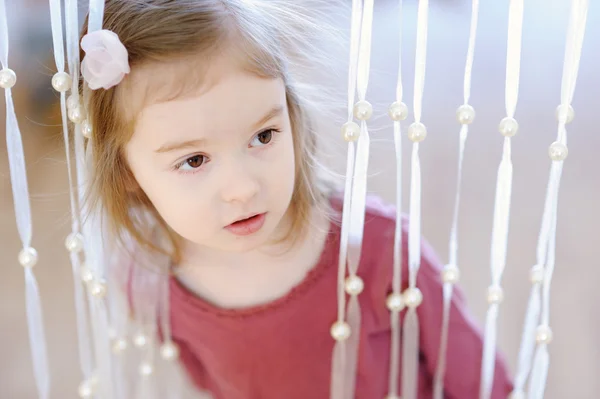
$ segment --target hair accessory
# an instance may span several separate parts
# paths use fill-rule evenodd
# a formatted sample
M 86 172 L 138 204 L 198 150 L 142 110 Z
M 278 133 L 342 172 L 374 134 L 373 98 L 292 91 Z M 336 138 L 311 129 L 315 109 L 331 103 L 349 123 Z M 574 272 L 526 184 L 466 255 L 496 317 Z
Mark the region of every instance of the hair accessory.
M 81 65 L 83 77 L 92 90 L 103 88 L 107 90 L 121 82 L 125 75 L 130 72 L 127 50 L 121 42 L 117 34 L 108 30 L 99 30 L 90 33 L 84 36 L 81 41 L 81 47 L 86 54 Z

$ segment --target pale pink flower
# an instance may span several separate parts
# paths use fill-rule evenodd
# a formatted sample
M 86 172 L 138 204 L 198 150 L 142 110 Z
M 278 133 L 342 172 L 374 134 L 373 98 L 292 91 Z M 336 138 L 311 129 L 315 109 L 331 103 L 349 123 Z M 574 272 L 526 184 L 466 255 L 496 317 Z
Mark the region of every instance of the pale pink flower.
M 99 30 L 90 33 L 84 36 L 81 41 L 81 47 L 86 54 L 81 65 L 81 72 L 89 87 L 93 90 L 100 88 L 108 89 L 118 84 L 130 70 L 127 51 L 117 35 L 113 32 L 108 30 Z

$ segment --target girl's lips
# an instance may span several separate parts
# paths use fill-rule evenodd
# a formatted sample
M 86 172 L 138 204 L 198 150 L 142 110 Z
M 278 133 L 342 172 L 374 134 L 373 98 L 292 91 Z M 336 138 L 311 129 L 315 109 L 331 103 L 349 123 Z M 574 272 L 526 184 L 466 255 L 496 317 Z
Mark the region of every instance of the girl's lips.
M 245 236 L 253 234 L 260 230 L 264 224 L 266 217 L 266 213 L 262 213 L 233 223 L 225 227 L 225 229 L 234 234 L 240 236 Z

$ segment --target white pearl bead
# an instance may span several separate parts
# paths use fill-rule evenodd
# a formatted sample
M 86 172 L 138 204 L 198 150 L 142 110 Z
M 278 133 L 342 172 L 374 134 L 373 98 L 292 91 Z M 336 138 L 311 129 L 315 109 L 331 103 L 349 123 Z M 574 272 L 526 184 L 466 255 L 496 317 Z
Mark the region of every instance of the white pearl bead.
M 553 335 L 551 328 L 547 325 L 541 325 L 537 328 L 536 333 L 536 342 L 539 344 L 548 344 L 552 341 Z
M 141 364 L 139 368 L 139 372 L 141 376 L 146 377 L 150 376 L 153 372 L 154 371 L 153 367 L 150 363 L 146 362 L 141 363 Z
M 52 85 L 55 90 L 59 92 L 65 92 L 67 91 L 71 88 L 72 80 L 69 74 L 65 72 L 58 72 L 53 76 L 52 81 Z
M 5 68 L 0 71 L 0 87 L 7 89 L 11 88 L 16 84 L 17 78 L 16 74 L 13 70 L 8 68 Z
M 519 126 L 517 121 L 514 118 L 510 117 L 504 117 L 506 118 L 502 119 L 499 125 L 499 130 L 502 135 L 506 137 L 512 137 L 517 134 Z
M 401 293 L 392 293 L 387 297 L 386 304 L 388 310 L 393 311 L 399 312 L 400 311 L 405 307 L 404 299 Z
M 559 105 L 556 110 L 556 117 L 560 122 L 561 116 L 565 118 L 565 108 L 566 110 L 566 118 L 565 123 L 567 124 L 573 121 L 575 114 L 574 116 L 574 111 L 573 106 L 569 104 L 568 106 Z
M 537 266 L 532 267 L 530 271 L 530 280 L 532 284 L 537 284 L 542 283 L 542 282 L 544 278 L 544 270 L 543 266 L 539 265 L 535 265 Z
M 79 397 L 83 399 L 89 399 L 93 397 L 94 395 L 94 391 L 95 391 L 93 382 L 88 380 L 85 380 L 79 385 L 78 390 Z
M 342 321 L 338 321 L 332 325 L 331 330 L 330 332 L 333 338 L 337 341 L 344 341 L 349 338 L 349 337 L 351 333 L 350 327 L 347 323 Z
M 92 135 L 92 127 L 89 121 L 87 119 L 82 122 L 81 127 L 82 134 L 85 138 L 90 139 Z
M 364 284 L 362 279 L 356 275 L 352 275 L 348 276 L 345 282 L 345 290 L 349 295 L 356 296 L 360 294 L 363 290 L 364 288 Z
M 92 295 L 99 298 L 103 298 L 106 294 L 107 290 L 106 285 L 104 282 L 100 281 L 94 281 L 90 283 L 90 287 L 89 287 L 91 295 Z
M 455 265 L 449 264 L 445 266 L 444 267 L 442 271 L 442 281 L 445 283 L 455 284 L 459 281 L 460 273 L 459 268 Z
M 357 102 L 354 107 L 354 115 L 357 119 L 362 121 L 370 119 L 373 113 L 373 109 L 371 104 L 368 101 L 362 100 L 358 102 Z
M 390 105 L 390 106 L 388 110 L 388 114 L 392 120 L 397 121 L 401 121 L 407 119 L 408 115 L 408 108 L 406 104 L 402 102 L 395 102 Z
M 80 268 L 80 276 L 81 278 L 84 283 L 89 283 L 93 280 L 94 276 L 92 271 L 91 270 L 87 265 L 83 264 Z
M 496 285 L 493 285 L 488 288 L 487 296 L 487 300 L 489 304 L 499 304 L 503 301 L 504 297 L 503 290 L 500 286 Z
M 83 236 L 79 233 L 72 233 L 66 238 L 65 242 L 65 246 L 68 251 L 71 252 L 77 253 L 82 251 L 84 243 L 83 242 Z
M 162 345 L 160 350 L 161 352 L 161 356 L 166 360 L 171 360 L 176 359 L 179 355 L 179 349 L 177 345 L 173 342 L 171 341 L 167 341 Z
M 28 247 L 21 250 L 18 256 L 18 260 L 21 266 L 26 268 L 30 268 L 34 267 L 37 263 L 38 259 L 38 255 L 36 250 L 32 247 Z
M 143 333 L 139 333 L 135 335 L 133 339 L 133 342 L 136 347 L 141 348 L 145 347 L 148 343 L 148 339 Z
M 516 390 L 511 392 L 508 399 L 526 399 L 525 393 L 522 391 L 516 391 Z
M 66 103 L 67 109 L 70 110 L 79 106 L 79 96 L 72 94 L 67 98 Z
M 128 343 L 126 339 L 122 337 L 120 338 L 116 338 L 113 343 L 112 348 L 113 353 L 118 354 L 119 354 L 125 351 L 128 347 Z
M 77 106 L 73 108 L 71 108 L 68 112 L 68 117 L 73 123 L 78 124 L 82 123 L 85 119 L 85 115 L 84 111 L 81 106 Z
M 460 106 L 457 110 L 456 114 L 458 122 L 463 125 L 467 125 L 472 123 L 474 121 L 475 117 L 475 112 L 474 108 L 470 105 L 466 104 Z
M 404 300 L 405 305 L 410 308 L 415 308 L 419 306 L 422 302 L 423 298 L 421 291 L 417 288 L 416 287 L 412 288 L 408 288 L 403 294 Z
M 550 158 L 554 161 L 562 161 L 566 159 L 568 155 L 568 148 L 563 144 L 559 142 L 554 142 L 550 145 L 549 150 L 549 154 Z
M 387 399 L 401 399 L 400 396 L 395 395 L 391 394 L 389 394 L 384 398 Z
M 360 135 L 360 128 L 358 124 L 354 122 L 350 121 L 351 122 L 346 122 L 342 127 L 342 136 L 346 142 L 352 142 L 358 140 L 358 139 Z
M 409 126 L 408 133 L 408 137 L 412 142 L 417 143 L 422 141 L 426 138 L 427 134 L 427 130 L 424 124 L 423 124 L 419 122 L 414 122 Z

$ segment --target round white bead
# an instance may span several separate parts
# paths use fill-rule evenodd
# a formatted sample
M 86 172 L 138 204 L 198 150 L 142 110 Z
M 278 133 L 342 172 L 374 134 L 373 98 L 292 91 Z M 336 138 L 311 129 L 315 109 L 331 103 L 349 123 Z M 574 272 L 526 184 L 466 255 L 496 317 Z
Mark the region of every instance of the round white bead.
M 530 280 L 532 284 L 537 284 L 542 283 L 542 282 L 544 278 L 544 270 L 543 266 L 539 265 L 535 265 L 537 266 L 532 267 L 530 271 Z
M 73 123 L 78 124 L 82 123 L 85 119 L 85 115 L 84 111 L 81 106 L 77 106 L 72 108 L 68 111 L 68 117 Z
M 536 342 L 539 344 L 548 344 L 552 341 L 553 335 L 551 328 L 547 325 L 541 325 L 537 328 L 536 333 Z
M 146 377 L 150 376 L 153 372 L 154 371 L 153 367 L 150 363 L 146 362 L 142 362 L 144 363 L 141 363 L 139 368 L 139 372 L 141 376 Z
M 133 339 L 133 342 L 136 347 L 141 348 L 145 347 L 148 343 L 148 339 L 144 334 L 140 333 L 139 333 L 135 335 Z
M 459 269 L 456 265 L 448 264 L 449 265 L 445 265 L 442 271 L 442 281 L 445 283 L 455 284 L 459 281 L 460 273 Z
M 7 89 L 11 88 L 16 84 L 17 78 L 16 74 L 13 70 L 8 68 L 5 68 L 0 71 L 0 87 Z
M 409 288 L 404 292 L 403 297 L 405 305 L 410 308 L 415 308 L 419 306 L 422 302 L 423 298 L 421 291 L 417 288 L 416 287 L 412 288 Z
M 487 300 L 489 304 L 499 304 L 503 301 L 504 297 L 503 290 L 500 286 L 496 285 L 493 285 L 488 288 L 487 295 Z
M 94 297 L 103 298 L 106 294 L 107 290 L 106 285 L 103 281 L 92 281 L 89 287 L 91 295 L 96 296 Z
M 559 142 L 554 142 L 550 145 L 549 150 L 549 154 L 550 158 L 554 161 L 562 161 L 566 159 L 568 155 L 568 148 L 563 144 Z
M 387 394 L 389 395 L 386 395 L 385 399 L 401 399 L 400 396 L 395 395 L 391 394 Z
M 52 81 L 52 85 L 55 90 L 59 92 L 65 92 L 67 91 L 71 88 L 72 80 L 69 74 L 65 72 L 58 72 L 53 76 Z
M 390 105 L 390 106 L 388 110 L 388 114 L 392 120 L 397 121 L 401 121 L 407 119 L 408 115 L 408 108 L 406 104 L 402 102 L 395 102 Z
M 362 121 L 370 119 L 373 113 L 373 109 L 371 104 L 368 101 L 362 100 L 358 102 L 357 102 L 354 107 L 354 115 L 357 119 Z
M 113 343 L 112 348 L 113 353 L 118 354 L 119 354 L 125 351 L 128 347 L 128 342 L 126 338 L 120 337 L 121 338 L 116 338 Z
M 387 297 L 386 304 L 388 310 L 393 311 L 399 312 L 400 311 L 405 307 L 404 299 L 401 293 L 392 293 Z
M 345 285 L 345 289 L 346 293 L 350 295 L 355 296 L 359 295 L 363 290 L 364 288 L 364 284 L 362 279 L 356 275 L 351 275 L 346 278 Z
M 91 270 L 86 264 L 83 264 L 80 268 L 80 274 L 81 280 L 85 283 L 90 283 L 94 278 L 93 272 Z
M 82 122 L 81 127 L 82 135 L 86 138 L 90 139 L 92 136 L 92 127 L 89 121 L 87 119 Z
M 179 357 L 179 349 L 177 345 L 173 342 L 171 341 L 167 341 L 162 345 L 160 350 L 161 352 L 161 356 L 166 360 L 173 360 Z
M 354 122 L 350 121 L 351 122 L 346 122 L 342 127 L 342 136 L 346 142 L 352 142 L 358 140 L 358 139 L 360 135 L 360 128 L 358 124 Z
M 502 119 L 499 125 L 499 130 L 502 135 L 506 137 L 512 137 L 517 134 L 519 126 L 517 121 L 514 118 L 510 117 L 504 117 L 506 118 Z
M 456 114 L 458 122 L 463 125 L 467 125 L 472 123 L 474 121 L 475 117 L 475 112 L 474 108 L 470 105 L 466 104 L 460 106 L 457 110 Z
M 67 109 L 70 110 L 79 106 L 79 96 L 72 94 L 67 98 L 66 103 Z
M 338 321 L 332 325 L 331 330 L 330 332 L 333 338 L 337 341 L 344 341 L 349 338 L 349 337 L 351 333 L 350 327 L 347 323 L 342 321 Z
M 28 247 L 21 250 L 18 256 L 18 260 L 21 266 L 26 268 L 30 268 L 34 267 L 37 263 L 38 259 L 38 255 L 36 250 L 32 247 Z
M 414 122 L 409 126 L 408 133 L 408 137 L 412 142 L 417 143 L 422 141 L 426 138 L 427 134 L 427 130 L 424 124 L 423 124 L 419 122 Z
M 65 243 L 65 245 L 66 249 L 70 252 L 76 252 L 74 253 L 81 252 L 83 249 L 83 236 L 79 233 L 72 233 L 66 238 Z
M 560 122 L 561 116 L 566 117 L 565 122 L 567 124 L 573 121 L 575 114 L 574 116 L 574 111 L 573 106 L 569 104 L 568 106 L 559 105 L 556 110 L 556 114 L 557 120 L 559 120 Z M 566 115 L 564 115 L 565 113 L 565 108 L 566 110 Z
M 78 390 L 79 397 L 83 399 L 89 399 L 93 397 L 94 395 L 94 391 L 95 391 L 93 382 L 89 380 L 85 380 L 79 385 Z

